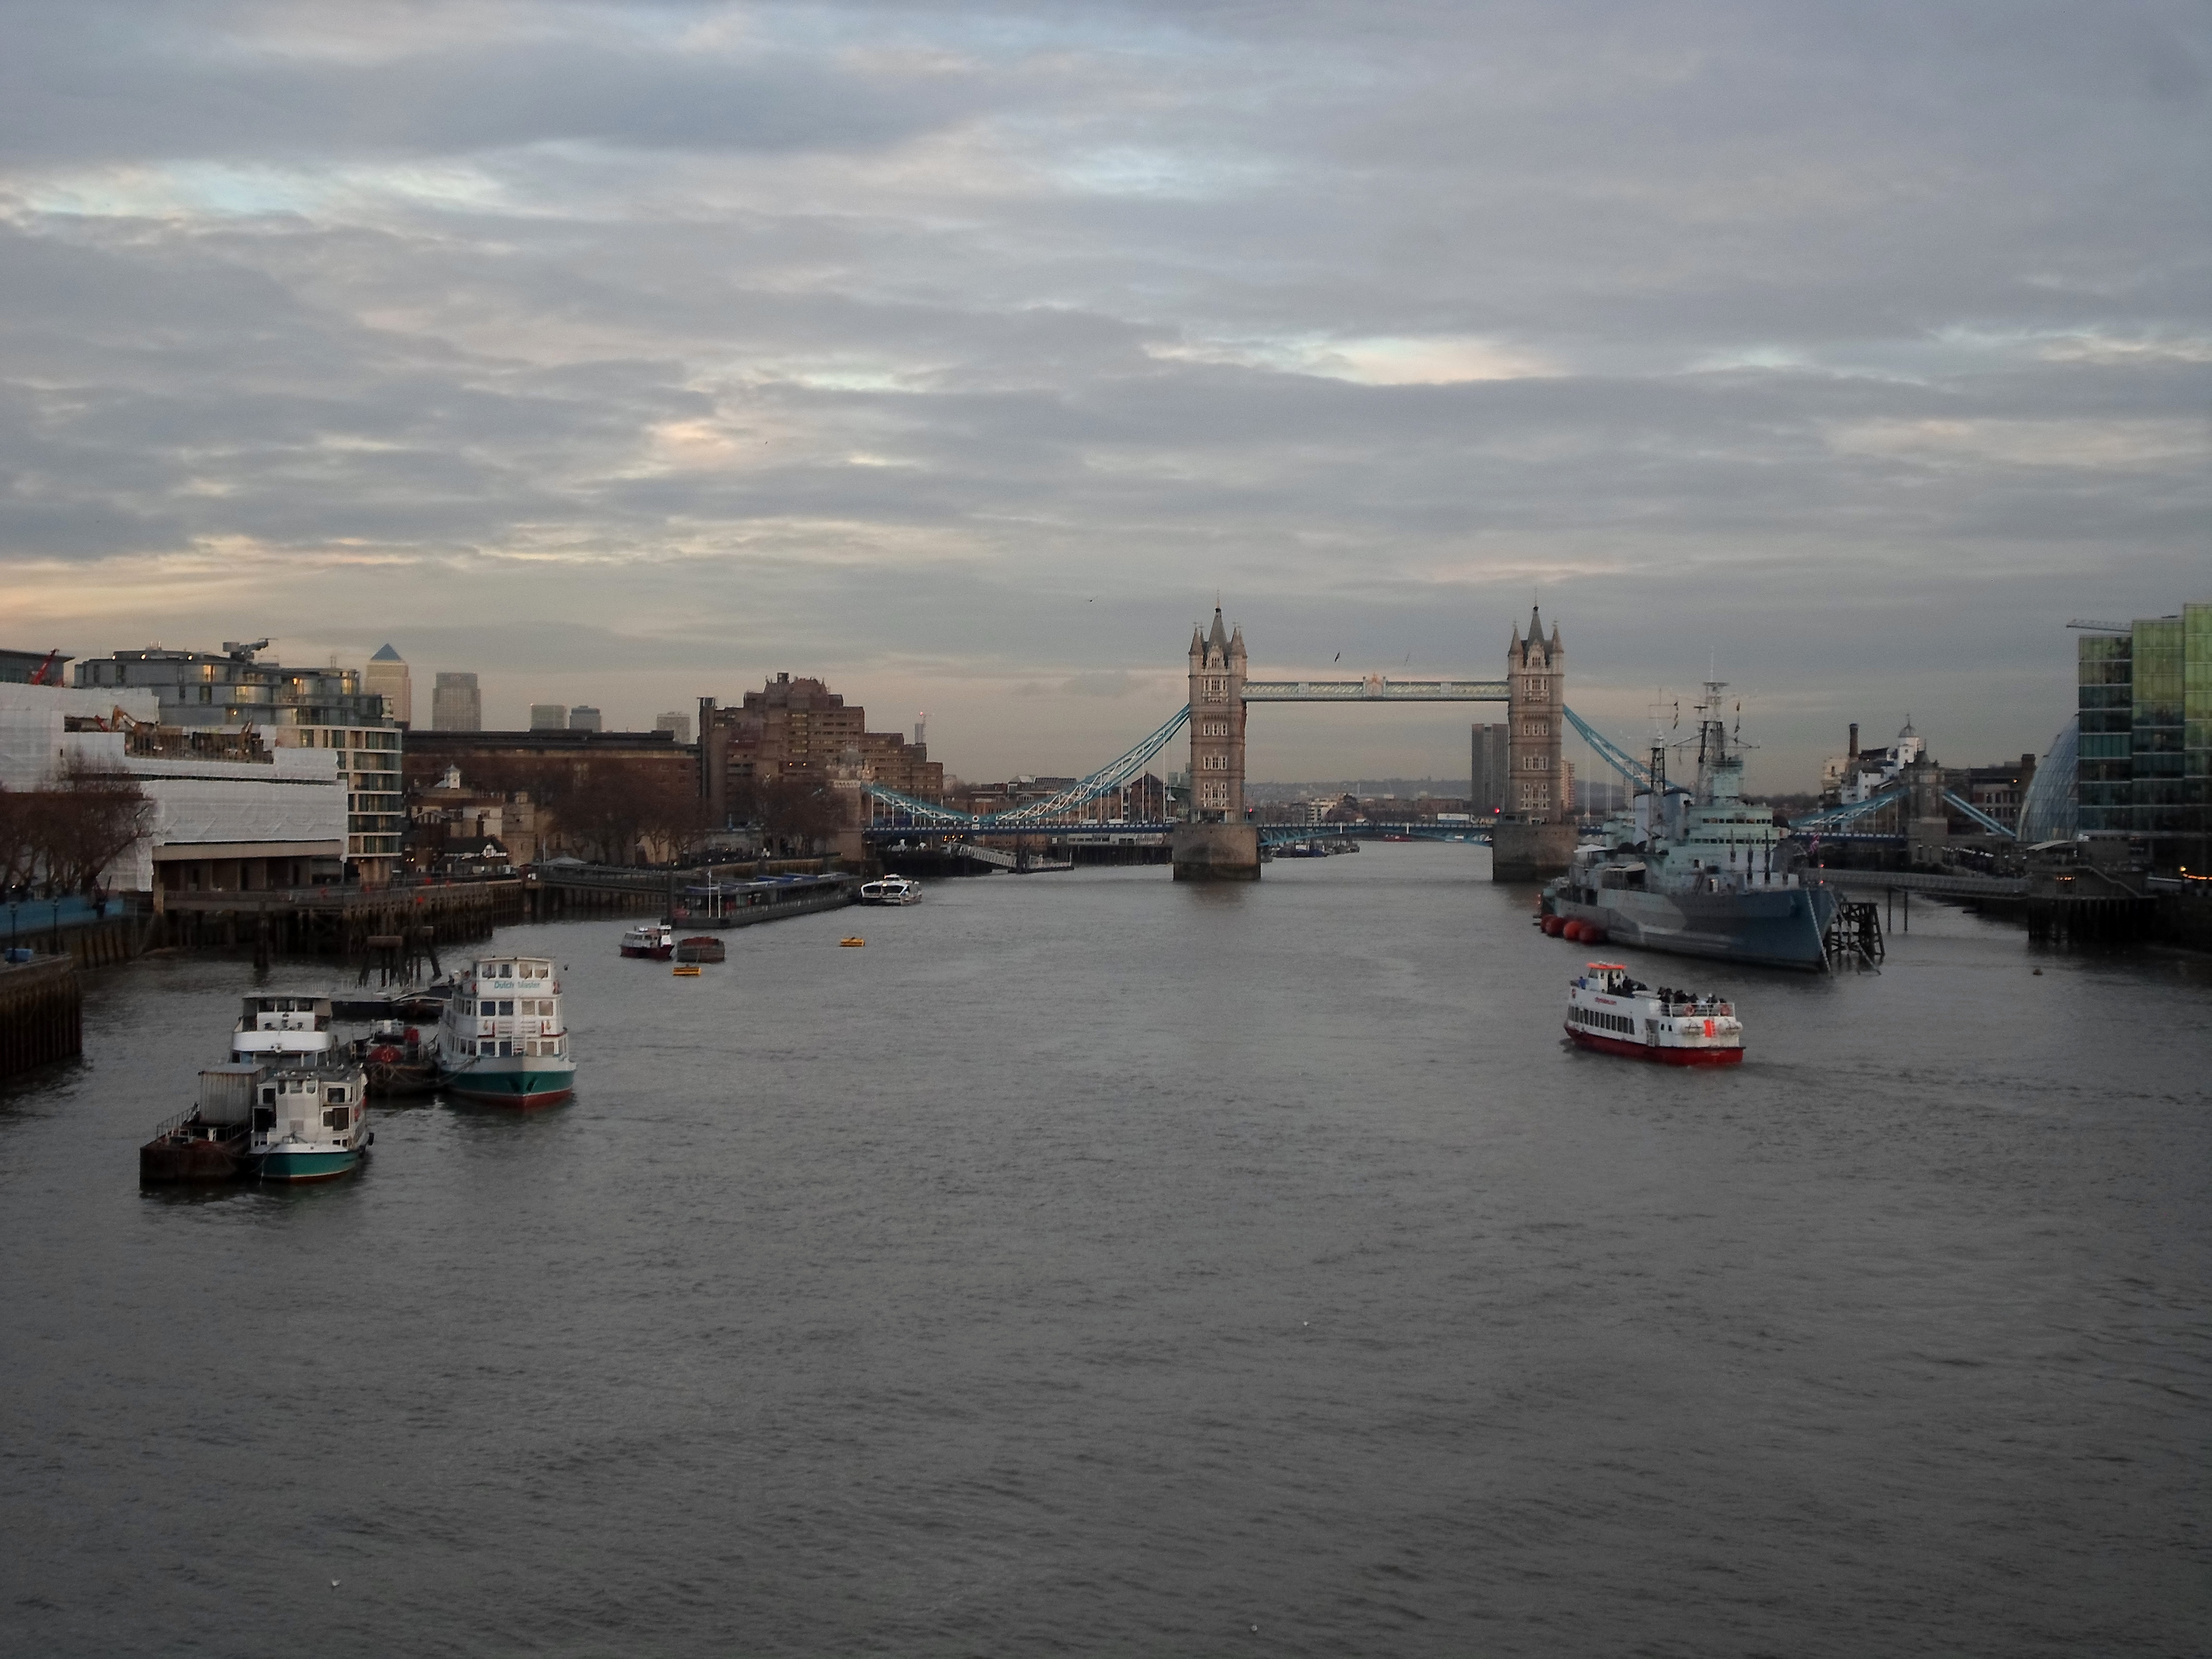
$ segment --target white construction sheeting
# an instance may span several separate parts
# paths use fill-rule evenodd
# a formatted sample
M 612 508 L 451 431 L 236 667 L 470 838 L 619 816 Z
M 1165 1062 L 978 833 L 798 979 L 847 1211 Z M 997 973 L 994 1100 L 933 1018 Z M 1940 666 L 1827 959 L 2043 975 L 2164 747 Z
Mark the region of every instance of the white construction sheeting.
M 50 787 L 73 762 L 136 777 L 154 807 L 152 835 L 107 871 L 106 882 L 114 890 L 150 890 L 155 859 L 238 857 L 249 846 L 252 856 L 337 856 L 343 854 L 347 832 L 347 795 L 337 769 L 339 752 L 330 749 L 271 748 L 266 763 L 129 756 L 122 732 L 67 732 L 68 716 L 109 717 L 115 708 L 152 724 L 159 708 L 151 692 L 72 690 L 0 684 L 0 784 L 15 790 Z

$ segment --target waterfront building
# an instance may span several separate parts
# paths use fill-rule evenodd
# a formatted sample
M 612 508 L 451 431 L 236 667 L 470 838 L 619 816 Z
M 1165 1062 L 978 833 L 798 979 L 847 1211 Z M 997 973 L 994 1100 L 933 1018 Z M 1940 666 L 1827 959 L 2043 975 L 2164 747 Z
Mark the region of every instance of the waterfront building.
M 391 644 L 386 643 L 372 656 L 363 674 L 363 686 L 368 691 L 385 696 L 387 716 L 404 728 L 411 724 L 411 686 L 408 665 Z
M 602 717 L 599 708 L 587 705 L 576 705 L 569 709 L 567 724 L 568 730 L 596 732 L 602 730 Z
M 737 804 L 763 785 L 799 782 L 837 786 L 849 797 L 848 812 L 854 823 L 863 815 L 858 799 L 860 786 L 871 782 L 930 801 L 941 799 L 945 787 L 942 763 L 929 761 L 925 745 L 908 743 L 902 732 L 869 732 L 864 708 L 851 706 L 818 678 L 781 672 L 732 708 L 711 696 L 699 702 L 699 787 L 710 825 L 726 825 Z
M 2077 645 L 2077 822 L 2081 835 L 2124 836 L 2142 843 L 2154 870 L 2212 871 L 2212 603 L 2191 603 L 2178 615 L 2136 620 L 2130 627 L 2085 630 Z
M 432 728 L 440 732 L 474 732 L 482 729 L 481 694 L 477 674 L 465 672 L 441 672 L 437 674 L 434 686 Z
M 406 781 L 417 825 L 478 819 L 474 832 L 499 838 L 519 866 L 563 851 L 627 863 L 642 844 L 652 859 L 663 860 L 696 840 L 698 811 L 695 751 L 665 732 L 593 732 L 565 729 L 410 734 Z M 442 830 L 416 834 L 416 844 L 447 839 Z M 496 805 L 507 808 L 495 829 L 483 815 Z M 426 808 L 462 811 L 463 817 L 447 820 Z M 460 787 L 466 780 L 466 796 L 440 794 L 440 790 Z
M 516 868 L 535 863 L 539 853 L 539 811 L 528 790 L 486 789 L 465 784 L 461 767 L 450 763 L 435 784 L 410 793 L 408 858 L 410 866 L 431 872 L 464 875 L 485 873 L 485 866 L 502 863 Z
M 258 659 L 269 641 L 226 642 L 220 653 L 150 647 L 80 662 L 74 672 L 77 688 L 95 691 L 148 690 L 158 700 L 158 724 L 197 732 L 253 732 L 271 749 L 319 749 L 333 752 L 347 794 L 343 858 L 351 878 L 374 886 L 387 882 L 400 855 L 405 821 L 401 788 L 402 731 L 386 714 L 383 696 L 366 690 L 360 672 L 338 667 L 289 669 Z
M 568 710 L 565 705 L 555 703 L 534 703 L 530 706 L 530 729 L 536 731 L 559 731 L 566 728 Z
M 64 665 L 73 659 L 70 654 L 56 651 L 23 651 L 0 648 L 0 684 L 22 684 L 65 685 Z
M 73 774 L 127 777 L 148 802 L 144 836 L 110 863 L 101 878 L 109 890 L 142 893 L 257 890 L 343 879 L 349 841 L 348 779 L 339 767 L 354 751 L 329 745 L 277 745 L 268 741 L 275 727 L 167 724 L 156 688 L 100 685 L 91 690 L 0 682 L 0 788 L 25 794 L 66 788 Z
M 655 719 L 654 730 L 671 732 L 678 745 L 688 745 L 691 741 L 691 715 L 677 710 L 659 714 Z

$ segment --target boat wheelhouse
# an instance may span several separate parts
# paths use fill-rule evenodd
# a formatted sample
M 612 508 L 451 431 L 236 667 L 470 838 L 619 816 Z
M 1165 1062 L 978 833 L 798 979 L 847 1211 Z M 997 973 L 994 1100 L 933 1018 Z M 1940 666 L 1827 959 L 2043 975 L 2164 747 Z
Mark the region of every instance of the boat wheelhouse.
M 441 1084 L 446 1092 L 465 1098 L 529 1108 L 552 1103 L 572 1094 L 574 1069 L 555 965 L 550 958 L 503 955 L 481 957 L 459 975 L 441 1024 L 437 1043 Z
M 1571 982 L 1565 1024 L 1566 1035 L 1577 1045 L 1603 1052 L 1674 1065 L 1740 1064 L 1743 1054 L 1741 1024 L 1730 1002 L 1688 991 L 1648 986 L 1631 977 L 1623 963 L 1593 963 Z

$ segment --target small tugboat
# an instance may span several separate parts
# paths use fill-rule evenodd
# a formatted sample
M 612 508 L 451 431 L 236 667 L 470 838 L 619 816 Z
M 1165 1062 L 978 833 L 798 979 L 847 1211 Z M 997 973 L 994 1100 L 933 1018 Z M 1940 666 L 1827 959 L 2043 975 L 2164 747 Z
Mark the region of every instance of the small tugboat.
M 304 1182 L 332 1178 L 354 1170 L 374 1136 L 366 1128 L 366 1072 L 363 1066 L 330 1056 L 265 1066 L 254 1085 L 258 1098 L 244 1158 L 247 1171 L 264 1181 Z
M 574 1070 L 554 964 L 550 958 L 501 956 L 480 958 L 459 975 L 436 1039 L 441 1085 L 447 1093 L 465 1098 L 523 1107 L 542 1106 L 566 1098 L 573 1092 Z
M 1674 1065 L 1719 1065 L 1740 1063 L 1743 1056 L 1742 1026 L 1729 1002 L 1669 988 L 1652 988 L 1632 978 L 1621 963 L 1592 963 L 1571 982 L 1565 1030 L 1576 1044 L 1605 1052 Z
M 858 891 L 858 902 L 870 905 L 905 905 L 918 902 L 921 896 L 921 883 L 909 878 L 892 874 L 862 884 Z
M 675 951 L 675 939 L 672 927 L 665 922 L 639 925 L 626 931 L 622 939 L 620 951 L 624 957 L 668 960 Z

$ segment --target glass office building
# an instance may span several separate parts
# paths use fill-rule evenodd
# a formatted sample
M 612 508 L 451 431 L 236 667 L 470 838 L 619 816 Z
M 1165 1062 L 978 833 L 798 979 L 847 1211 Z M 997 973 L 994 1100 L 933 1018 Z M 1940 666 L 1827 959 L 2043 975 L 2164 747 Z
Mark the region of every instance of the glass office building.
M 2122 836 L 2142 842 L 2155 869 L 2212 874 L 2212 604 L 2190 604 L 2179 615 L 2136 621 L 2129 630 L 2084 634 L 2078 642 L 2078 823 L 2082 833 Z

